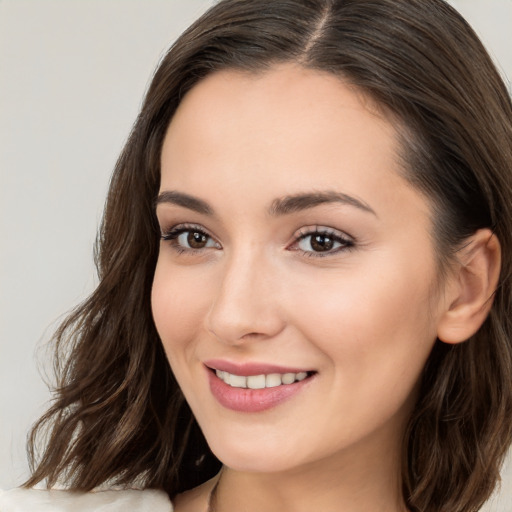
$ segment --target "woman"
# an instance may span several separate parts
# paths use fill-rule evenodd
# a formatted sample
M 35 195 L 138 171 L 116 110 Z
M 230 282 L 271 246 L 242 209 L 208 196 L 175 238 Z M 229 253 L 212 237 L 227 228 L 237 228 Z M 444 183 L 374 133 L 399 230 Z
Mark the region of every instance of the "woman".
M 48 441 L 26 488 L 42 481 L 80 492 L 117 486 L 147 490 L 80 494 L 52 491 L 17 490 L 5 495 L 2 511 L 13 505 L 35 510 L 39 501 L 92 511 L 108 501 L 114 509 L 169 510 L 168 495 L 176 512 L 245 510 L 448 511 L 477 511 L 491 494 L 511 438 L 510 413 L 512 409 L 510 299 L 512 179 L 512 107 L 507 91 L 477 37 L 459 15 L 441 0 L 223 0 L 184 33 L 160 64 L 112 180 L 99 241 L 97 290 L 57 331 L 58 362 L 64 362 L 57 400 L 32 433 L 33 456 L 37 433 L 50 424 Z

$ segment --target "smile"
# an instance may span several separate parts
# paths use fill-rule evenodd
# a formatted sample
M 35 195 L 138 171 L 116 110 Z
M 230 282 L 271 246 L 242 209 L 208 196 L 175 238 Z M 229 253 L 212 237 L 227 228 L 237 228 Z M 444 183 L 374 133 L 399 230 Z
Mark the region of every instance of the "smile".
M 303 393 L 304 389 L 308 388 L 318 375 L 316 371 L 308 371 L 298 368 L 290 368 L 268 364 L 251 363 L 241 364 L 235 364 L 225 361 L 216 360 L 205 362 L 208 377 L 210 392 L 219 404 L 226 408 L 237 412 L 248 413 L 262 412 L 275 407 L 297 395 Z
M 303 380 L 307 378 L 308 374 L 307 372 L 292 373 L 274 373 L 257 375 L 245 376 L 233 374 L 226 371 L 216 370 L 216 376 L 229 386 L 236 388 L 259 389 L 272 388 L 284 385 L 289 385 Z

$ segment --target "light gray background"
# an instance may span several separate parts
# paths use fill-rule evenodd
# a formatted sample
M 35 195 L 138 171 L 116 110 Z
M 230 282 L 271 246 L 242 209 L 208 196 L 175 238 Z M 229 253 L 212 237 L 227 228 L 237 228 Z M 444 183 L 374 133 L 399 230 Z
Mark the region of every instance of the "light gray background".
M 49 335 L 63 314 L 93 289 L 95 277 L 92 261 L 92 247 L 101 213 L 110 173 L 138 110 L 151 74 L 164 51 L 183 29 L 211 4 L 211 0 L 0 0 L 0 488 L 16 486 L 27 476 L 24 447 L 25 437 L 30 424 L 42 413 L 49 396 L 40 374 L 52 373 L 44 347 Z M 505 75 L 512 78 L 512 0 L 452 0 L 454 4 L 478 31 Z M 485 510 L 495 512 L 512 512 L 512 469 L 505 468 L 502 493 Z

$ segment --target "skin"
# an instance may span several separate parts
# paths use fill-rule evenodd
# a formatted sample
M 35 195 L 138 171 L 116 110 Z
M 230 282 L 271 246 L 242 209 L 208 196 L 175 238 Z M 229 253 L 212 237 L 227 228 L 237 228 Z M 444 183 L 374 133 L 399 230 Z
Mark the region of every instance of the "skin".
M 161 193 L 175 191 L 201 199 L 210 205 L 211 215 L 170 201 L 160 201 L 156 211 L 163 234 L 176 226 L 206 233 L 206 247 L 194 250 L 187 246 L 188 232 L 175 240 L 162 240 L 151 297 L 154 319 L 172 368 L 210 446 L 225 466 L 218 489 L 217 511 L 225 510 L 384 512 L 405 511 L 400 488 L 400 452 L 404 428 L 414 402 L 418 380 L 446 312 L 453 304 L 450 282 L 441 284 L 431 235 L 432 223 L 428 201 L 400 176 L 397 135 L 392 123 L 376 111 L 362 95 L 336 77 L 287 63 L 255 76 L 229 70 L 211 75 L 192 89 L 181 103 L 166 133 L 162 154 Z M 274 408 L 258 413 L 240 413 L 221 406 L 210 392 L 204 361 L 215 357 L 233 362 L 263 362 L 310 369 L 317 372 L 301 392 Z M 347 194 L 368 208 L 332 201 L 277 216 L 268 211 L 272 204 L 284 196 L 325 191 Z M 176 499 L 176 512 L 206 510 L 212 481 Z M 324 252 L 313 251 L 309 234 L 320 231 L 319 226 L 345 241 Z

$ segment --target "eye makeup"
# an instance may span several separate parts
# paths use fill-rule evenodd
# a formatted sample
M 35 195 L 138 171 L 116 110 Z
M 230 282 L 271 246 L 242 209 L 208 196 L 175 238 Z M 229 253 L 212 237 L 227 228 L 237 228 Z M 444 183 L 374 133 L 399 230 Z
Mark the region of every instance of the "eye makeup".
M 353 249 L 355 245 L 354 239 L 341 231 L 323 226 L 315 226 L 313 227 L 304 227 L 297 231 L 292 242 L 285 249 L 299 252 L 308 257 L 325 257 L 337 255 L 341 252 Z M 220 250 L 223 246 L 210 235 L 206 229 L 199 224 L 182 223 L 163 231 L 161 235 L 162 241 L 169 242 L 172 248 L 180 254 L 185 253 L 198 253 L 208 249 Z

